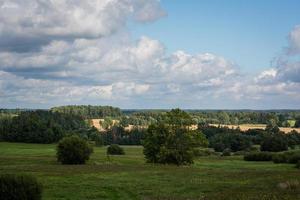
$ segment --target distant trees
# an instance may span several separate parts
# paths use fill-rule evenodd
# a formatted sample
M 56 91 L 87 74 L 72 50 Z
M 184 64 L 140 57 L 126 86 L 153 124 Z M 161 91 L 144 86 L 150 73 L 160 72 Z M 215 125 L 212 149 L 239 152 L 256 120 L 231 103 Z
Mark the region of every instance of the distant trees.
M 79 116 L 57 113 L 46 111 L 39 110 L 37 111 L 31 111 L 23 112 L 16 116 L 9 119 L 1 119 L 0 122 L 0 138 L 5 141 L 15 142 L 36 143 L 51 143 L 56 142 L 62 138 L 67 132 L 70 132 L 75 130 L 86 129 L 87 125 L 83 119 Z
M 112 126 L 110 129 L 103 133 L 102 132 L 103 141 L 105 145 L 115 144 L 126 145 L 141 145 L 144 138 L 146 134 L 146 129 L 132 128 L 134 129 L 125 131 L 124 127 L 120 126 Z
M 118 108 L 110 106 L 100 106 L 82 105 L 67 105 L 69 106 L 65 106 L 55 107 L 51 108 L 51 111 L 56 112 L 67 114 L 76 115 L 89 119 L 95 118 L 114 117 L 120 117 L 122 114 L 120 108 Z
M 276 152 L 288 150 L 288 143 L 284 135 L 280 134 L 275 134 L 264 138 L 261 145 L 261 151 L 265 151 Z
M 243 151 L 248 150 L 250 149 L 252 145 L 251 140 L 248 136 L 240 134 L 231 133 L 227 133 L 225 134 L 218 134 L 213 137 L 210 141 L 210 145 L 215 151 L 222 152 L 226 149 L 228 149 L 233 152 L 239 151 Z
M 154 124 L 149 127 L 143 143 L 144 149 L 144 154 L 148 162 L 156 163 L 171 164 L 181 165 L 184 164 L 189 164 L 193 162 L 194 154 L 194 148 L 207 145 L 207 141 L 205 137 L 201 132 L 189 130 L 189 126 L 192 121 L 190 116 L 186 113 L 178 109 L 174 109 L 167 113 L 167 117 L 165 121 L 160 123 Z
M 300 117 L 296 119 L 295 126 L 296 128 L 300 128 Z
M 63 164 L 85 164 L 85 162 L 89 159 L 90 155 L 93 151 L 92 147 L 87 143 L 87 141 L 82 139 L 77 136 L 72 136 L 70 137 L 66 137 L 59 141 L 59 142 L 57 146 L 57 160 Z

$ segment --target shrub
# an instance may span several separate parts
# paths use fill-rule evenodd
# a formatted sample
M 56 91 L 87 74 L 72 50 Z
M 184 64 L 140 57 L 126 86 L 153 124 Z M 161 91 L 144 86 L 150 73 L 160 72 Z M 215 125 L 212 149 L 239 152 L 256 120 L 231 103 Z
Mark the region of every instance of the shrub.
M 110 145 L 107 149 L 107 154 L 110 155 L 124 155 L 125 153 L 123 149 L 123 147 L 122 149 L 119 145 L 115 144 Z
M 271 136 L 264 138 L 264 139 L 261 145 L 261 151 L 265 151 L 276 152 L 284 151 L 288 150 L 288 145 L 286 139 L 281 134 L 277 134 L 272 136 Z
M 231 154 L 231 150 L 227 148 L 226 150 L 225 148 L 221 155 L 222 156 L 230 156 Z
M 276 163 L 287 163 L 296 164 L 300 159 L 300 152 L 283 152 L 285 153 L 274 154 L 273 157 L 273 162 Z
M 287 163 L 287 158 L 286 154 L 281 153 L 279 154 L 274 154 L 272 158 L 273 162 L 276 163 Z
M 299 168 L 300 170 L 300 159 L 296 165 L 296 168 Z
M 193 149 L 194 155 L 194 156 L 198 157 L 205 156 L 215 155 L 219 155 L 220 154 L 216 152 L 212 149 L 204 148 L 195 148 Z
M 86 141 L 82 139 L 77 136 L 73 136 L 69 137 L 65 137 L 60 141 L 59 142 L 57 146 L 57 160 L 63 164 L 84 164 L 88 160 L 90 155 L 93 151 L 93 150 Z
M 254 152 L 252 153 L 247 154 L 244 156 L 244 160 L 247 161 L 271 161 L 272 159 L 273 154 L 268 152 Z
M 42 196 L 42 188 L 41 184 L 37 182 L 36 178 L 32 176 L 26 175 L 18 175 L 6 174 L 0 176 L 0 194 L 1 200 L 40 200 Z
M 299 160 L 300 162 L 300 153 L 293 153 L 295 154 L 290 154 L 292 155 L 288 156 L 288 163 L 290 163 L 294 164 L 298 163 Z

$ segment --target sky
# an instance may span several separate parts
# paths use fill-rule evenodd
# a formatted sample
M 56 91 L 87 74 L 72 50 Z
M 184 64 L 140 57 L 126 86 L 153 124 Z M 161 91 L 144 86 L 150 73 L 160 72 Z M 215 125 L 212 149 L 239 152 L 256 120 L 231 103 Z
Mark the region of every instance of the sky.
M 177 107 L 189 109 L 300 109 L 300 1 L 296 0 L 229 0 L 108 0 L 46 0 L 0 0 L 0 108 L 49 108 L 54 106 L 74 104 L 110 105 L 125 108 L 172 108 Z

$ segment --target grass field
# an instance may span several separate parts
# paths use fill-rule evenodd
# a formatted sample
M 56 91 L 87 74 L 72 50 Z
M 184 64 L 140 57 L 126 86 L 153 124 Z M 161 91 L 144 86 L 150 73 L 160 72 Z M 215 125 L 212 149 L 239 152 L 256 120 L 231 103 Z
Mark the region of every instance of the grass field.
M 44 186 L 43 199 L 47 200 L 51 199 L 60 200 L 65 199 L 72 200 L 95 199 L 143 199 L 147 200 L 154 199 L 177 200 L 190 199 L 205 199 L 218 200 L 222 199 L 231 200 L 248 199 L 283 200 L 288 199 L 293 200 L 300 199 L 300 185 L 295 189 L 282 189 L 278 187 L 279 183 L 296 180 L 300 182 L 300 170 L 289 164 L 274 164 L 271 162 L 247 162 L 242 160 L 242 157 L 237 156 L 227 157 L 202 157 L 196 160 L 193 165 L 181 167 L 174 166 L 146 164 L 143 157 L 142 151 L 142 147 L 134 146 L 125 148 L 126 155 L 107 158 L 105 154 L 105 147 L 101 148 L 94 148 L 95 151 L 90 160 L 86 165 L 61 165 L 56 162 L 55 153 L 55 145 L 30 144 L 0 143 L 0 173 L 21 173 L 32 174 L 38 177 Z

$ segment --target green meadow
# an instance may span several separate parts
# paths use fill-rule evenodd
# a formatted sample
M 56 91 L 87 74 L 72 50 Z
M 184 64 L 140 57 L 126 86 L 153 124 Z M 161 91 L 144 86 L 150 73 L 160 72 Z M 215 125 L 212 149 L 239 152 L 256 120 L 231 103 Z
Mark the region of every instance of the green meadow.
M 278 186 L 282 183 L 300 181 L 300 170 L 289 164 L 275 164 L 271 162 L 245 162 L 241 156 L 220 157 L 216 156 L 200 157 L 195 160 L 194 164 L 187 166 L 162 165 L 145 163 L 142 146 L 123 146 L 127 155 L 106 157 L 106 147 L 94 147 L 94 152 L 86 165 L 62 165 L 56 162 L 56 146 L 53 144 L 36 144 L 6 143 L 2 142 L 0 145 L 0 173 L 12 173 L 31 174 L 37 177 L 39 181 L 43 184 L 43 199 L 48 200 L 52 199 L 59 200 L 106 199 L 134 200 L 135 199 L 181 200 L 202 199 L 216 200 L 223 199 L 232 199 L 237 200 L 241 199 L 291 200 L 300 199 L 300 186 L 285 188 Z

